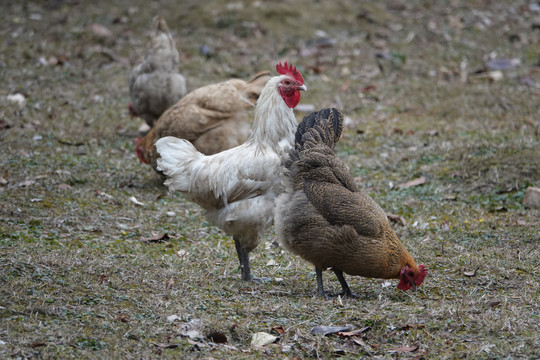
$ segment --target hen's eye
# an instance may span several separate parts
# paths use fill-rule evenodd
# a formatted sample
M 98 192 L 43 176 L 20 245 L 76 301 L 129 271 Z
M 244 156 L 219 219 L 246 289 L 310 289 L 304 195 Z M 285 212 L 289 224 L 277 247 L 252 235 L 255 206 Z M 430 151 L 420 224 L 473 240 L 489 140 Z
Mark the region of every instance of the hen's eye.
M 411 277 L 415 276 L 414 275 L 414 272 L 413 271 L 409 271 L 408 275 Z

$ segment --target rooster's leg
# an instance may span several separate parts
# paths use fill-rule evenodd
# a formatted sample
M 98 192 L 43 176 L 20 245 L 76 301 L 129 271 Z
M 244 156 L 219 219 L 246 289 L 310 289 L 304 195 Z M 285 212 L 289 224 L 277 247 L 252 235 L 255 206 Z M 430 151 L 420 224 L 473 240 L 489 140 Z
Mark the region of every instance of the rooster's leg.
M 352 297 L 350 298 L 358 297 L 356 294 L 352 293 L 345 279 L 341 270 L 333 269 L 335 270 L 333 270 L 337 277 L 342 287 L 342 292 L 340 295 L 343 297 Z
M 316 273 L 317 281 L 317 291 L 320 297 L 328 298 L 328 296 L 325 292 L 323 288 L 322 271 L 322 269 L 316 267 L 315 269 Z
M 251 281 L 252 279 L 249 262 L 249 255 L 248 253 L 243 247 L 237 239 L 234 239 L 236 249 L 240 264 L 241 270 L 241 279 L 245 281 Z

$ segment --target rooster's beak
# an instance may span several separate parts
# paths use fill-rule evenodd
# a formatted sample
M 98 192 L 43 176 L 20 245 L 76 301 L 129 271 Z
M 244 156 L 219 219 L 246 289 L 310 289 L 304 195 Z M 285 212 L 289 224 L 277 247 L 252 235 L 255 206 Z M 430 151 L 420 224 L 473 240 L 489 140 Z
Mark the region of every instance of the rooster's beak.
M 417 287 L 415 283 L 411 283 L 411 289 L 414 293 L 415 291 L 416 293 Z
M 307 87 L 304 85 L 300 85 L 302 86 L 297 87 L 297 89 L 303 91 L 307 91 Z

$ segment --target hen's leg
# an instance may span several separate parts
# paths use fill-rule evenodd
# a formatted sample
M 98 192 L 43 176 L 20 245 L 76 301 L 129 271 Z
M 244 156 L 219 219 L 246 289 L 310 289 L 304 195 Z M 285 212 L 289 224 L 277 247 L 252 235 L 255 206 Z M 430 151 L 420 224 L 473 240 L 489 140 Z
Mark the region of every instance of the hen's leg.
M 234 239 L 236 249 L 240 264 L 241 270 L 241 279 L 245 281 L 251 281 L 252 279 L 249 262 L 249 254 L 246 252 L 237 239 Z
M 319 296 L 326 298 L 328 298 L 328 296 L 325 292 L 323 288 L 322 271 L 322 269 L 316 267 L 315 269 L 316 273 L 317 281 L 317 291 Z
M 340 295 L 343 297 L 349 297 L 353 298 L 358 297 L 356 294 L 352 293 L 345 279 L 341 270 L 337 270 L 335 269 L 333 270 L 337 277 L 342 287 L 342 292 Z

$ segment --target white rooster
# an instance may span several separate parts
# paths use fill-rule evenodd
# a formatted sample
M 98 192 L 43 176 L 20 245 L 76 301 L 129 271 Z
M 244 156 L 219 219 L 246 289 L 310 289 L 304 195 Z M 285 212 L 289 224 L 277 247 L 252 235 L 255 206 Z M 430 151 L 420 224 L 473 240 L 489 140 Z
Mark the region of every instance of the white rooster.
M 197 151 L 189 141 L 172 137 L 165 137 L 158 140 L 155 145 L 160 156 L 157 163 L 158 169 L 168 177 L 165 183 L 171 191 L 177 190 L 185 193 L 188 198 L 205 209 L 207 220 L 233 236 L 240 264 L 242 280 L 262 280 L 251 276 L 249 261 L 249 253 L 258 245 L 260 233 L 273 222 L 274 198 L 282 192 L 280 173 L 282 159 L 294 144 L 294 135 L 298 124 L 292 109 L 300 102 L 300 90 L 306 90 L 302 76 L 292 65 L 288 66 L 286 62 L 275 67 L 279 75 L 271 78 L 264 87 L 256 105 L 252 134 L 244 144 L 216 154 L 207 156 Z

